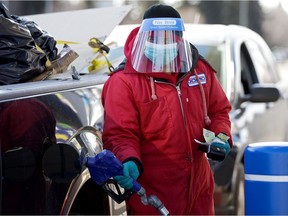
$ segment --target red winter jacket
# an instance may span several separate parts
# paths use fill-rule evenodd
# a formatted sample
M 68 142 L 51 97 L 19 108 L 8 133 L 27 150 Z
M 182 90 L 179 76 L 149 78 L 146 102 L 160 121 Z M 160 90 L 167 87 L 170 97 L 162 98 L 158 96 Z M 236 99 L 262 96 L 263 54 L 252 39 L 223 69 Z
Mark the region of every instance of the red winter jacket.
M 194 48 L 193 60 L 196 66 L 194 70 L 184 75 L 178 80 L 172 75 L 155 73 L 150 75 L 136 72 L 132 67 L 130 59 L 131 49 L 139 28 L 135 28 L 130 34 L 124 49 L 127 60 L 124 70 L 115 73 L 108 79 L 103 88 L 102 99 L 105 112 L 103 138 L 104 148 L 109 149 L 123 162 L 132 159 L 138 162 L 142 174 L 137 180 L 146 190 L 148 196 L 154 194 L 160 199 L 172 215 L 195 214 L 214 214 L 213 192 L 214 188 L 214 179 L 207 159 L 204 154 L 197 149 L 198 145 L 193 139 L 203 140 L 203 127 L 216 133 L 223 132 L 230 136 L 230 123 L 228 114 L 231 107 L 216 77 L 215 72 L 207 62 L 198 57 L 198 51 Z M 144 206 L 141 202 L 139 196 L 135 194 L 127 201 L 128 214 L 159 214 L 152 206 Z M 209 126 L 205 125 L 204 116 L 204 106 L 199 85 L 195 79 L 195 70 L 200 78 L 205 93 L 207 110 L 211 122 Z M 152 100 L 151 95 L 155 93 L 158 99 Z

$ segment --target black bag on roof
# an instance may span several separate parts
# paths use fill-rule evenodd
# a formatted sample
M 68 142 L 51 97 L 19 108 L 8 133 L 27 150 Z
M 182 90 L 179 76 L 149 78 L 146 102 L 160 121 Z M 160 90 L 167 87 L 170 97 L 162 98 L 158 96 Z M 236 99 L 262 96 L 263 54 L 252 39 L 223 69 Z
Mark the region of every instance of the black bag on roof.
M 45 65 L 47 61 L 47 57 L 52 60 L 56 59 L 57 55 L 56 41 L 50 36 L 43 31 L 32 21 L 15 16 L 11 16 L 8 10 L 3 3 L 0 3 L 0 85 L 19 83 L 27 81 L 39 75 L 45 71 Z M 42 50 L 43 51 L 36 49 L 36 43 Z
M 45 53 L 51 62 L 57 58 L 57 56 L 58 51 L 56 47 L 56 42 L 54 38 L 47 32 L 43 30 L 33 21 L 25 17 L 21 17 L 13 15 L 10 16 L 19 23 L 25 26 L 29 29 L 31 35 L 35 42 Z

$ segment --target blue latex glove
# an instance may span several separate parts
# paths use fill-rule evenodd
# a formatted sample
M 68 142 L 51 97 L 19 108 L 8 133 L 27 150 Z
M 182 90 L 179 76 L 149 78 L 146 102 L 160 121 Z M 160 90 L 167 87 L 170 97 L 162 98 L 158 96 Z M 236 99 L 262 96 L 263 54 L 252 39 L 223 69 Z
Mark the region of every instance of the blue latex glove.
M 217 137 L 216 137 L 212 140 L 211 145 L 225 150 L 226 156 L 227 156 L 230 151 L 230 143 L 229 145 L 228 141 L 223 140 Z
M 132 188 L 133 186 L 133 180 L 136 180 L 139 176 L 139 172 L 138 167 L 135 162 L 131 161 L 128 161 L 123 164 L 123 175 L 115 176 L 113 177 L 114 179 L 122 188 L 127 189 L 127 190 Z

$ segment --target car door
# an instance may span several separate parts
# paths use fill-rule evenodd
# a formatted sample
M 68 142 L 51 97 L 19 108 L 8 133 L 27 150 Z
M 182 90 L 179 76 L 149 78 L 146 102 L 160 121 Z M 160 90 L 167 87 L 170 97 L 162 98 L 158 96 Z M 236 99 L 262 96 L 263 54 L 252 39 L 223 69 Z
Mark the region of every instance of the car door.
M 280 95 L 280 99 L 274 102 L 257 102 L 245 101 L 240 105 L 242 121 L 237 121 L 242 123 L 242 140 L 247 144 L 254 142 L 271 141 L 284 141 L 286 137 L 287 125 L 287 118 L 284 113 L 288 109 L 285 100 Z M 279 82 L 279 77 L 277 71 L 276 64 L 275 64 L 270 51 L 266 44 L 261 40 L 246 39 L 241 46 L 241 61 L 241 76 L 242 98 L 248 98 L 254 85 L 257 84 L 265 86 L 272 86 L 277 87 Z
M 101 134 L 103 122 L 103 108 L 100 100 L 103 83 L 107 78 L 106 74 L 102 81 L 97 74 L 84 76 L 79 80 L 51 80 L 13 85 L 1 86 L 0 103 L 0 135 L 1 155 L 0 159 L 2 176 L 0 183 L 0 213 L 5 214 L 29 215 L 58 214 L 107 215 L 115 215 L 117 211 L 125 212 L 125 204 L 117 205 L 104 192 L 101 187 L 91 180 L 87 169 L 78 165 L 78 158 L 65 156 L 64 150 L 58 154 L 54 150 L 59 143 L 73 146 L 74 142 L 70 141 L 71 137 L 84 127 L 91 127 Z M 76 145 L 79 149 L 94 149 L 80 143 Z M 95 142 L 89 142 L 93 147 Z

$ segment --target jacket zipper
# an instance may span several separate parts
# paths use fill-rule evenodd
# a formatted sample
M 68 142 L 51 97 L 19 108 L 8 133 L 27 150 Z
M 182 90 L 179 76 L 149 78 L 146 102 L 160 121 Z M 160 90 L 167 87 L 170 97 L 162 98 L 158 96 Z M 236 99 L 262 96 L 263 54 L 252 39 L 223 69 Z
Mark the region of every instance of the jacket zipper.
M 185 128 L 186 126 L 186 117 L 185 119 L 183 104 L 181 98 L 181 91 L 180 86 L 182 82 L 182 80 L 184 80 L 186 76 L 187 78 L 188 74 L 190 77 L 190 73 L 187 73 L 181 77 L 178 81 L 176 86 L 176 90 L 177 89 L 180 102 L 181 107 L 184 120 Z M 192 150 L 192 148 L 190 145 L 190 155 L 186 157 L 186 160 L 190 162 L 191 164 L 193 160 Z
M 182 100 L 181 98 L 182 98 L 181 94 L 182 95 L 180 87 L 181 83 L 180 82 L 177 86 L 176 84 L 176 88 L 178 95 L 178 96 L 180 103 L 181 110 L 184 123 L 185 128 L 186 126 L 186 120 L 185 116 L 184 111 Z
M 186 120 L 184 112 L 183 104 L 181 98 L 182 96 L 180 87 L 181 83 L 182 82 L 178 82 L 178 84 L 176 86 L 177 91 L 179 100 L 180 101 L 180 105 L 182 113 L 184 123 L 185 129 L 186 127 Z M 185 158 L 187 161 L 192 162 L 193 158 L 192 154 L 192 150 L 190 146 L 190 150 L 191 154 Z
M 176 88 L 177 92 L 180 105 L 183 119 L 184 123 L 184 127 L 186 128 L 186 120 L 183 106 L 182 99 L 181 100 L 182 96 L 182 95 L 181 91 L 180 86 L 182 82 L 182 80 L 190 73 L 188 73 L 184 75 L 178 80 L 177 85 L 172 84 L 172 83 L 156 80 L 154 80 L 155 83 L 159 83 L 166 84 L 170 85 Z M 190 150 L 191 154 L 185 158 L 185 159 L 191 163 L 193 161 L 192 150 L 190 146 Z
M 180 105 L 182 114 L 182 116 L 184 123 L 184 127 L 186 127 L 186 122 L 184 110 L 182 101 L 181 97 L 182 93 L 181 95 L 181 90 L 180 88 L 181 82 L 177 82 L 179 83 L 177 85 L 171 84 L 172 83 L 162 81 L 154 80 L 155 83 L 160 83 L 170 85 L 174 87 L 175 87 L 177 92 Z

